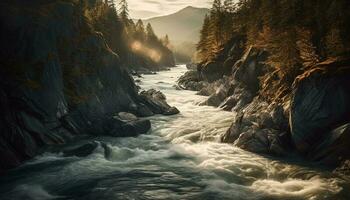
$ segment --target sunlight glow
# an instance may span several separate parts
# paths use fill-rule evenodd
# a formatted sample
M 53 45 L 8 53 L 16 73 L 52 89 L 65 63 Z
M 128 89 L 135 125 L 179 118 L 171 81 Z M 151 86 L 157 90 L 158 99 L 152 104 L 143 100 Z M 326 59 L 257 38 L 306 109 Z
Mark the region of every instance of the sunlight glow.
M 131 47 L 132 51 L 146 56 L 153 60 L 153 61 L 158 63 L 161 59 L 162 55 L 157 51 L 153 49 L 149 48 L 145 46 L 140 42 L 138 41 L 134 41 L 133 43 L 132 41 Z

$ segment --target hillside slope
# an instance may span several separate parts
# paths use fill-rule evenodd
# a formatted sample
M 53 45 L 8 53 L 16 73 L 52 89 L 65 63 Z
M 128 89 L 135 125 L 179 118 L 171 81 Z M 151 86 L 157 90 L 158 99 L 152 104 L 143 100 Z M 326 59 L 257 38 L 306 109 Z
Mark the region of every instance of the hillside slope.
M 156 114 L 171 114 L 170 107 L 163 101 L 155 100 L 156 91 L 151 91 L 140 94 L 132 78 L 121 65 L 118 55 L 110 49 L 101 33 L 94 31 L 83 14 L 80 6 L 72 0 L 52 1 L 47 2 L 37 1 L 25 2 L 17 0 L 15 1 L 4 1 L 0 3 L 0 19 L 1 29 L 0 40 L 1 44 L 7 47 L 0 50 L 0 108 L 2 112 L 0 119 L 0 171 L 15 167 L 38 154 L 44 146 L 63 144 L 79 135 L 86 134 L 92 135 L 125 136 L 133 136 L 147 132 L 150 128 L 150 120 L 126 120 L 118 113 L 127 112 L 141 117 Z

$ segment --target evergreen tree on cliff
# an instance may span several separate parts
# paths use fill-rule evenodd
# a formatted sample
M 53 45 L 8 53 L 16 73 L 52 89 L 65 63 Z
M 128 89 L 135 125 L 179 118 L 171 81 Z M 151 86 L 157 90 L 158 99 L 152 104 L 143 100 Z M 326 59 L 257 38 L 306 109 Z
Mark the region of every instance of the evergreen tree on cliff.
M 207 15 L 206 14 L 202 28 L 200 32 L 200 39 L 197 45 L 198 57 L 201 61 L 205 61 L 206 58 L 208 54 L 209 50 L 209 44 L 208 39 L 210 28 L 209 30 L 210 17 Z

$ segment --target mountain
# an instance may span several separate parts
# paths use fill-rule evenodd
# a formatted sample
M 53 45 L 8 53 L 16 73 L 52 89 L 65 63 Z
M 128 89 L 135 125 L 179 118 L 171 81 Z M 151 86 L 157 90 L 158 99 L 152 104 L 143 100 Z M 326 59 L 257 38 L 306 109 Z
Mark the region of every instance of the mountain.
M 143 21 L 145 24 L 150 23 L 158 36 L 162 37 L 168 34 L 173 47 L 172 49 L 177 63 L 186 63 L 190 62 L 194 55 L 196 50 L 196 44 L 199 40 L 200 33 L 204 20 L 205 15 L 209 13 L 209 9 L 205 8 L 198 8 L 189 6 L 175 13 L 169 15 L 151 18 Z
M 162 36 L 168 34 L 173 44 L 179 44 L 183 42 L 192 42 L 196 43 L 199 39 L 199 33 L 203 23 L 205 15 L 209 13 L 209 9 L 205 8 L 198 8 L 189 6 L 173 14 L 168 15 L 159 17 L 151 18 L 143 21 L 146 23 L 150 23 L 153 27 L 157 35 Z

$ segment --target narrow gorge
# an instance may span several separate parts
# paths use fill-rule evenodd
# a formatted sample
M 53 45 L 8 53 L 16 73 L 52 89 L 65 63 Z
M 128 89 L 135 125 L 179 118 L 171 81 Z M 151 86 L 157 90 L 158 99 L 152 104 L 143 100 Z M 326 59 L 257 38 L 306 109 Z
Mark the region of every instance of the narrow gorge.
M 213 1 L 211 9 L 187 7 L 175 14 L 148 20 L 161 22 L 163 28 L 168 26 L 175 31 L 182 22 L 171 18 L 181 15 L 181 20 L 187 20 L 185 15 L 203 19 L 202 28 L 198 42 L 195 55 L 178 58 L 178 48 L 191 46 L 172 42 L 168 35 L 161 39 L 150 23 L 143 25 L 147 21 L 130 18 L 127 1 L 77 0 L 5 0 L 0 3 L 0 65 L 0 131 L 0 200 L 86 199 L 209 199 L 309 200 L 330 199 L 345 200 L 350 198 L 350 87 L 349 29 L 343 26 L 350 23 L 344 11 L 350 6 L 342 1 L 312 4 L 308 1 L 262 2 L 254 0 L 244 1 Z M 330 21 L 324 22 L 319 11 L 324 11 Z M 182 64 L 178 61 L 192 57 L 192 63 Z M 192 52 L 192 49 L 180 49 L 184 52 Z M 182 34 L 180 30 L 170 35 Z M 192 26 L 189 20 L 185 27 Z

